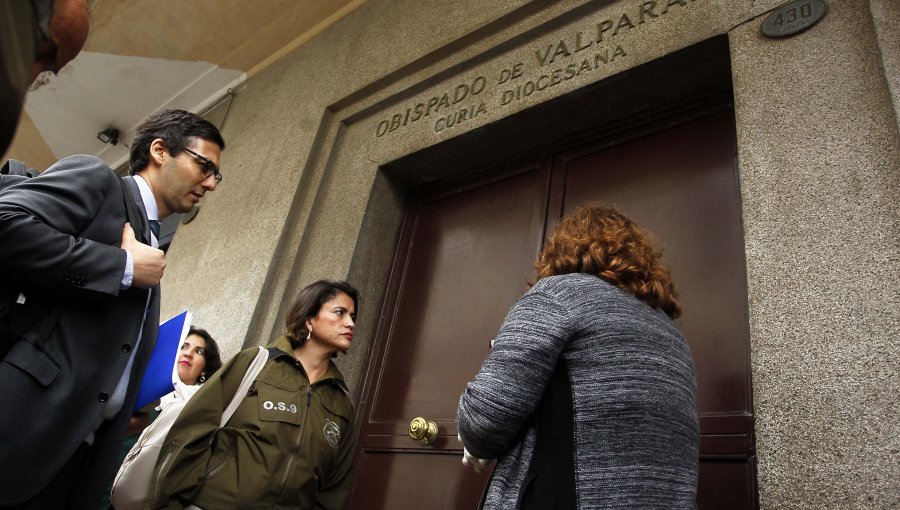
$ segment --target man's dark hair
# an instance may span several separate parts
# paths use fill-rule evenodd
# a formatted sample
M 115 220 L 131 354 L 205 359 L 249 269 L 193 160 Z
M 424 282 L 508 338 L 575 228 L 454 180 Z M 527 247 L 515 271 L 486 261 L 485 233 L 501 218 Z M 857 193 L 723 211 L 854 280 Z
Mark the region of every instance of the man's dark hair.
M 193 138 L 201 138 L 216 143 L 223 151 L 225 147 L 225 143 L 218 129 L 210 122 L 195 114 L 182 110 L 164 110 L 152 115 L 138 128 L 131 147 L 130 174 L 133 175 L 147 167 L 149 163 L 149 149 L 152 142 L 157 138 L 162 139 L 171 155 L 176 157 L 187 145 L 189 140 Z

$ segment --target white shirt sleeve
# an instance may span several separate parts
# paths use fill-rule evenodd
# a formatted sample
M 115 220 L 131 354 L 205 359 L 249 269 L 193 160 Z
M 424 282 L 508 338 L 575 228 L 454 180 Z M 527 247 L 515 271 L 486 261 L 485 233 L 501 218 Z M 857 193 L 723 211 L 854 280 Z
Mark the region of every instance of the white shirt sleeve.
M 121 289 L 124 290 L 128 289 L 131 287 L 133 280 L 133 276 L 134 270 L 133 266 L 134 262 L 131 253 L 126 250 L 126 265 L 121 284 Z

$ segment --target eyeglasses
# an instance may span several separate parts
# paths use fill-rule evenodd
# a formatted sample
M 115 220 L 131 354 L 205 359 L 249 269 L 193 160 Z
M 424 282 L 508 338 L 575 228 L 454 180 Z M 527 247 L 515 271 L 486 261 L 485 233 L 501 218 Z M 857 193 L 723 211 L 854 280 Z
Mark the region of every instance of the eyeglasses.
M 185 147 L 184 151 L 192 155 L 202 166 L 202 171 L 206 177 L 214 176 L 214 178 L 217 184 L 221 182 L 223 178 L 218 167 L 209 159 Z

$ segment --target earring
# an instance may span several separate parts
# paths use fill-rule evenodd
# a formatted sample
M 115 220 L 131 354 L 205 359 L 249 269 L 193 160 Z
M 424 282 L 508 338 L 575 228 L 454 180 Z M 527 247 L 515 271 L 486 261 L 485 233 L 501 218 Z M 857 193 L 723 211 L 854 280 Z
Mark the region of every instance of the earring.
M 202 372 L 199 378 L 199 382 L 201 383 L 204 383 L 206 380 L 206 376 L 205 371 L 203 374 Z
M 311 336 L 311 326 L 309 325 L 307 325 L 308 330 L 308 334 L 306 338 L 307 341 L 310 340 Z

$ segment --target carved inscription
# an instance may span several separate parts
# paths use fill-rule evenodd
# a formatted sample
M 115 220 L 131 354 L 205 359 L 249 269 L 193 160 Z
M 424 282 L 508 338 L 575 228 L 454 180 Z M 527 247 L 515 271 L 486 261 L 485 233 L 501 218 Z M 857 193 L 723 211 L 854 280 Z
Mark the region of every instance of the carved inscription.
M 699 0 L 644 0 L 630 5 L 617 15 L 597 20 L 554 41 L 540 43 L 530 49 L 527 57 L 501 70 L 496 77 L 479 76 L 463 81 L 438 94 L 409 105 L 378 121 L 375 130 L 375 137 L 382 137 L 423 121 L 428 122 L 435 133 L 459 126 L 488 112 L 490 107 L 503 107 L 549 90 L 572 79 L 602 70 L 606 66 L 628 57 L 628 50 L 618 40 L 622 35 L 660 18 L 676 9 L 685 8 Z
M 535 79 L 530 79 L 510 89 L 503 90 L 501 94 L 500 105 L 504 106 L 515 100 L 520 100 L 528 97 L 536 92 L 540 92 L 588 72 L 592 71 L 621 57 L 628 56 L 622 46 L 616 46 L 613 51 L 608 48 L 594 54 L 592 58 L 585 58 L 578 62 L 567 63 L 564 67 L 559 67 L 539 76 Z M 539 54 L 538 61 L 542 60 Z
M 472 101 L 485 89 L 487 81 L 485 77 L 479 75 L 469 83 L 462 83 L 438 96 L 433 96 L 426 100 L 406 108 L 403 112 L 395 113 L 391 118 L 380 121 L 376 130 L 376 136 L 378 137 L 424 119 L 438 117 L 436 124 L 442 119 L 446 119 L 447 111 L 455 108 L 460 103 L 466 100 Z M 455 110 L 457 116 L 461 111 L 468 111 L 467 107 Z M 481 103 L 481 108 L 476 108 L 472 116 L 485 106 Z

